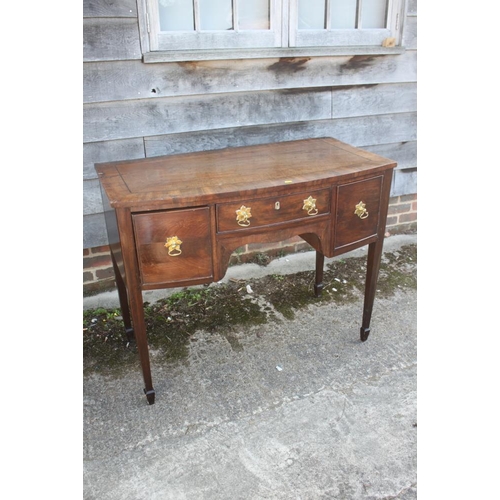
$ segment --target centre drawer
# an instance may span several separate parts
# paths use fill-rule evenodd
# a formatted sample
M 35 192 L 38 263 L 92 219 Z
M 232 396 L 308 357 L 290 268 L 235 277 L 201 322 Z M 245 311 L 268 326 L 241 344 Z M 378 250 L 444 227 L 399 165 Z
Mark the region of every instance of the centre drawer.
M 317 191 L 313 191 L 291 195 L 270 197 L 257 199 L 241 199 L 240 201 L 217 205 L 217 232 L 224 232 L 264 226 L 317 216 L 330 213 L 330 189 L 325 189 Z
M 212 276 L 212 255 L 210 231 L 210 214 L 208 206 L 199 208 L 163 211 L 134 214 L 133 219 L 134 229 L 142 284 L 151 286 L 162 283 L 180 281 L 201 280 Z

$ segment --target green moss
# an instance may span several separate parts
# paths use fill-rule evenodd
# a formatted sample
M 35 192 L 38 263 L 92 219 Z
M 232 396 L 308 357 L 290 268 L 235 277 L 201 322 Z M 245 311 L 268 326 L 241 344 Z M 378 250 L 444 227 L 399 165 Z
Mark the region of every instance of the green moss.
M 384 254 L 380 267 L 379 278 L 377 284 L 377 295 L 381 297 L 388 297 L 392 295 L 396 289 L 402 289 L 407 288 L 416 289 L 417 285 L 417 275 L 416 271 L 417 255 L 417 249 L 415 245 L 403 246 L 398 252 Z

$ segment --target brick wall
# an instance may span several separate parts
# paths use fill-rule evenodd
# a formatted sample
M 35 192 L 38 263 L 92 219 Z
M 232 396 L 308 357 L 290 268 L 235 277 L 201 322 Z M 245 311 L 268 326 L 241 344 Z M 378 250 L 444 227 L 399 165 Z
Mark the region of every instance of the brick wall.
M 103 246 L 83 250 L 83 279 L 84 293 L 96 292 L 110 289 L 115 286 L 114 279 L 114 272 L 108 246 Z
M 83 250 L 83 280 L 84 294 L 89 294 L 114 288 L 114 275 L 108 246 L 103 246 Z M 307 250 L 312 248 L 298 236 L 282 242 L 269 244 L 248 244 L 234 252 L 229 265 L 248 262 L 256 262 L 260 264 L 265 264 L 274 257 L 279 257 L 291 253 Z M 417 194 L 392 197 L 390 201 L 386 230 L 386 236 L 417 231 Z
M 416 231 L 417 227 L 417 194 L 411 194 L 394 197 L 390 199 L 386 229 L 389 234 L 398 234 Z

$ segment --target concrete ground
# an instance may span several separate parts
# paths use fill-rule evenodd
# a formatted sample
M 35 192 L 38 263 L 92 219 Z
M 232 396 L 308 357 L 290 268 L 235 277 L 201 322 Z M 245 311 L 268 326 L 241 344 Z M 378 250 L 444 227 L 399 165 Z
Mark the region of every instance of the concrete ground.
M 359 341 L 362 301 L 341 305 L 331 303 L 311 307 L 298 313 L 295 319 L 244 329 L 235 328 L 233 335 L 238 341 L 230 344 L 226 337 L 199 331 L 191 343 L 188 360 L 163 363 L 151 352 L 153 380 L 156 391 L 156 403 L 149 407 L 142 392 L 142 378 L 139 367 L 118 378 L 93 375 L 84 378 L 84 499 L 113 500 L 340 499 L 417 499 L 417 493 L 417 341 L 416 290 L 398 290 L 392 298 L 375 300 L 370 338 L 364 344 Z M 314 254 L 307 253 L 281 259 L 266 267 L 238 266 L 230 269 L 227 278 L 251 273 L 290 272 L 314 267 Z M 115 306 L 115 294 L 103 294 L 85 300 L 86 307 Z M 391 251 L 404 244 L 416 243 L 416 236 L 394 236 L 386 239 L 385 250 Z

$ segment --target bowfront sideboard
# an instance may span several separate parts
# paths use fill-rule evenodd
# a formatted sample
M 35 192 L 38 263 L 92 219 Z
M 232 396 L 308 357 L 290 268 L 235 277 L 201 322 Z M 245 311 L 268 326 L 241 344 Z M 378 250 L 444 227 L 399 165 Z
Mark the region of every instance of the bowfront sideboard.
M 322 288 L 324 257 L 332 257 L 368 244 L 367 272 L 360 335 L 362 342 L 368 338 L 384 237 L 392 175 L 396 162 L 330 138 L 319 138 L 125 161 L 97 164 L 96 168 L 100 181 L 109 242 L 126 334 L 130 340 L 135 339 L 141 364 L 147 401 L 153 405 L 155 396 L 152 380 L 142 294 L 143 290 L 206 284 L 224 278 L 231 254 L 239 247 L 249 243 L 279 242 L 298 235 L 316 250 L 314 293 L 319 296 Z

